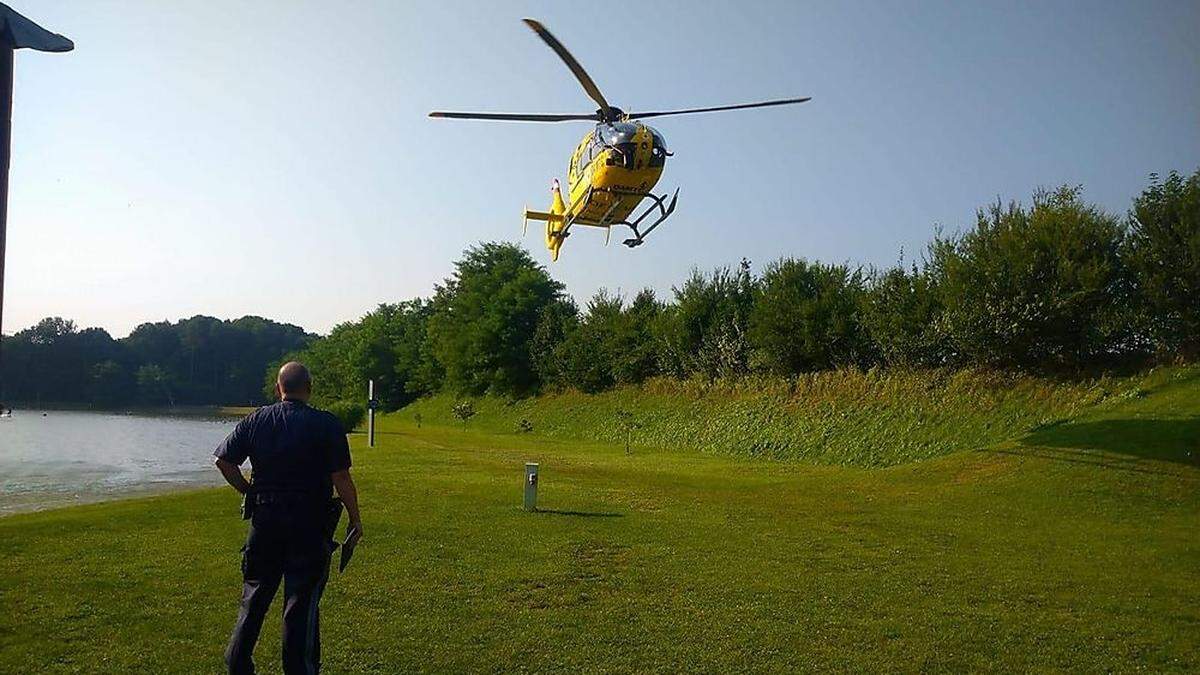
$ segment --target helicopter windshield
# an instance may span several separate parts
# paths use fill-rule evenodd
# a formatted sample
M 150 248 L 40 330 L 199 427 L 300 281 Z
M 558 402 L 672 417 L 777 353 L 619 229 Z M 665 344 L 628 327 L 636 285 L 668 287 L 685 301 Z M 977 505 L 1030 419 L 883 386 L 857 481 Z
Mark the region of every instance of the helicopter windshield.
M 637 125 L 627 122 L 615 122 L 599 127 L 599 135 L 604 144 L 610 146 L 614 146 L 626 143 L 632 143 L 638 129 Z

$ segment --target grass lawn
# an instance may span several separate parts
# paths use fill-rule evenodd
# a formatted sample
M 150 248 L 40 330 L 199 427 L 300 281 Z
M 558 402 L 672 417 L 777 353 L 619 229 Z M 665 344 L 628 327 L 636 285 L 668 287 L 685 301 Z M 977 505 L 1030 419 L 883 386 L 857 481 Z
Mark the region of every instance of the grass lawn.
M 984 448 L 882 468 L 816 465 L 638 446 L 629 456 L 619 444 L 414 425 L 408 413 L 383 418 L 379 447 L 368 450 L 361 434 L 353 439 L 368 536 L 347 573 L 332 580 L 323 605 L 325 665 L 328 672 L 479 671 L 553 671 L 1038 670 L 1199 670 L 1200 649 L 1200 382 L 1189 376 Z M 233 491 L 206 490 L 0 518 L 0 672 L 217 672 L 239 594 L 238 555 L 244 531 Z M 540 514 L 520 511 L 522 469 L 525 460 L 542 462 Z M 279 619 L 276 605 L 257 653 L 261 672 L 278 673 Z

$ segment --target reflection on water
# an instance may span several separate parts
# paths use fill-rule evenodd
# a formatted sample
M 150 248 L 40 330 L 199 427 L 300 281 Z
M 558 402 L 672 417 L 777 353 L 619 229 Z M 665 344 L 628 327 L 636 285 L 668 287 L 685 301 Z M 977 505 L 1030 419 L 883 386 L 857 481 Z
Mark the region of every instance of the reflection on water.
M 231 429 L 235 420 L 194 417 L 155 416 L 68 411 L 17 410 L 11 418 L 0 418 L 0 514 L 109 498 L 140 492 L 158 491 L 175 486 L 221 485 L 220 475 L 212 468 L 211 451 Z

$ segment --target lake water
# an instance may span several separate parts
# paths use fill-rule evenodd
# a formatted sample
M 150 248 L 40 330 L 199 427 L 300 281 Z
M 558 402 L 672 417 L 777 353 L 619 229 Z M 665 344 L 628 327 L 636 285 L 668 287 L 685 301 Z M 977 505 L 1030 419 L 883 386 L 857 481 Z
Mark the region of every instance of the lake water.
M 236 420 L 197 417 L 161 416 L 68 411 L 16 410 L 11 418 L 0 418 L 0 514 L 109 499 L 133 494 L 162 491 L 173 488 L 224 484 L 212 463 L 211 451 L 231 430 Z

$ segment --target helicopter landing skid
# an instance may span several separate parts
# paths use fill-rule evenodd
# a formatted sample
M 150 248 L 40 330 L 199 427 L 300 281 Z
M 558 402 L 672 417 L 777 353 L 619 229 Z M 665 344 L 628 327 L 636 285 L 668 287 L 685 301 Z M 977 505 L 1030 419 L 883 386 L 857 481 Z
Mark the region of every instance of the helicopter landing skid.
M 612 224 L 617 225 L 625 225 L 631 228 L 635 236 L 621 242 L 630 248 L 635 248 L 645 243 L 645 237 L 666 220 L 674 211 L 677 201 L 679 189 L 677 188 L 668 204 L 664 205 L 666 195 L 659 196 L 647 193 L 645 196 L 652 199 L 654 203 L 647 208 L 640 216 L 631 222 L 625 221 Z M 658 215 L 654 222 L 643 232 L 639 230 L 639 225 L 651 214 L 658 210 Z

